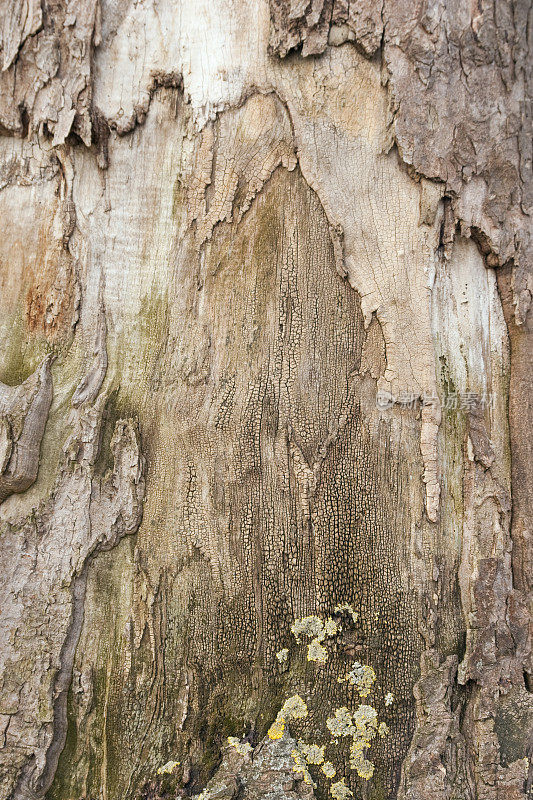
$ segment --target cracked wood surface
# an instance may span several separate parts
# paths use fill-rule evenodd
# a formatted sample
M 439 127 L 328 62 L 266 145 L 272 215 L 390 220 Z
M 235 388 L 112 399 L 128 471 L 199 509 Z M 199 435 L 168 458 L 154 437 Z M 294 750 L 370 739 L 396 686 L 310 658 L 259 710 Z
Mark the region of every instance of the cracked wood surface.
M 271 783 L 275 797 L 307 797 L 305 785 L 286 779 L 287 757 L 262 740 L 286 692 L 314 693 L 303 733 L 314 731 L 325 704 L 341 704 L 335 676 L 355 657 L 374 666 L 383 686 L 399 699 L 388 742 L 376 746 L 376 776 L 367 788 L 355 777 L 351 787 L 371 798 L 498 800 L 526 797 L 530 693 L 530 450 L 527 439 L 530 358 L 528 73 L 526 4 L 282 2 L 172 4 L 105 1 L 101 3 L 7 3 L 1 34 L 0 245 L 0 515 L 3 580 L 0 788 L 5 798 L 159 798 L 166 789 L 156 770 L 169 759 L 180 761 L 172 791 L 253 799 Z M 274 654 L 287 643 L 291 619 L 350 601 L 361 622 L 324 669 L 294 662 L 282 671 Z M 254 747 L 251 765 L 220 754 L 226 736 L 246 733 Z

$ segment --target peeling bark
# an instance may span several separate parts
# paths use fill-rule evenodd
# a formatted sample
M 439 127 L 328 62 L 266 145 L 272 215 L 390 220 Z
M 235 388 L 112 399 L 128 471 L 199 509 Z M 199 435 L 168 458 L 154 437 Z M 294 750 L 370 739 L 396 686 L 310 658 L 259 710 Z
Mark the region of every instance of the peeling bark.
M 50 368 L 50 359 L 46 359 L 40 368 L 20 386 L 12 387 L 0 383 L 0 504 L 12 493 L 25 491 L 36 479 L 38 470 L 40 447 L 52 399 L 52 382 Z
M 1 543 L 3 561 L 8 567 L 2 593 L 3 624 L 1 641 L 3 746 L 0 764 L 0 784 L 3 797 L 42 797 L 51 784 L 66 735 L 66 696 L 72 677 L 72 666 L 83 619 L 84 597 L 88 566 L 95 553 L 113 547 L 124 535 L 133 533 L 139 525 L 144 491 L 142 458 L 137 433 L 131 421 L 120 420 L 116 425 L 110 445 L 114 467 L 100 479 L 93 475 L 99 451 L 100 429 L 106 395 L 101 395 L 93 406 L 86 405 L 73 413 L 70 421 L 72 432 L 65 443 L 60 473 L 50 499 L 42 503 L 31 518 L 4 522 Z
M 523 321 L 531 300 L 531 271 L 533 267 L 531 234 L 532 138 L 531 107 L 531 9 L 528 3 L 499 0 L 475 3 L 433 1 L 376 3 L 349 4 L 347 13 L 342 2 L 297 3 L 271 0 L 272 33 L 271 46 L 282 56 L 302 45 L 302 55 L 322 53 L 327 45 L 353 41 L 371 56 L 382 41 L 392 127 L 402 160 L 418 174 L 444 183 L 446 192 L 454 198 L 455 219 L 476 237 L 481 235 L 490 266 L 502 265 L 512 260 L 516 266 L 515 311 L 519 323 Z M 370 20 L 374 37 L 369 47 L 367 24 L 359 30 L 360 19 Z M 337 33 L 339 21 L 346 25 L 346 33 Z
M 99 5 L 97 0 L 82 0 L 68 6 L 60 2 L 41 3 L 33 1 L 7 0 L 3 3 L 3 23 L 1 43 L 2 67 L 0 78 L 0 129 L 18 135 L 36 131 L 53 133 L 53 146 L 63 144 L 71 131 L 75 132 L 87 146 L 91 143 L 91 70 L 92 48 L 99 44 Z

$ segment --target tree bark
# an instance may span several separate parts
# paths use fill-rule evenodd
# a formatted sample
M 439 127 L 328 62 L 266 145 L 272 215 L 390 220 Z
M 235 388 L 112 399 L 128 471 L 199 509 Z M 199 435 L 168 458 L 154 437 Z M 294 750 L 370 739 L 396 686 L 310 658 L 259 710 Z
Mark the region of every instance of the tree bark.
M 236 800 L 344 797 L 409 800 L 516 800 L 530 796 L 533 717 L 531 654 L 531 264 L 531 9 L 525 0 L 359 0 L 284 0 L 110 1 L 4 0 L 0 36 L 0 550 L 3 567 L 0 611 L 0 799 L 111 800 L 183 797 Z M 351 736 L 374 769 L 350 768 L 347 738 L 332 736 L 326 720 L 343 708 L 377 715 L 386 728 L 360 726 Z M 290 627 L 307 616 L 320 618 L 314 658 Z M 370 693 L 347 677 L 355 661 L 374 670 Z M 306 756 L 303 743 L 323 746 L 336 777 Z M 298 694 L 307 712 L 292 719 L 284 703 Z

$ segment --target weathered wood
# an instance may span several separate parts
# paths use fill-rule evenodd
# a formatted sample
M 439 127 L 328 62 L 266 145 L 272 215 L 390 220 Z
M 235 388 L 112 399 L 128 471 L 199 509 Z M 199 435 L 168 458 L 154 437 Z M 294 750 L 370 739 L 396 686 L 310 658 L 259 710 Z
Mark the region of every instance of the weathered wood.
M 370 3 L 201 0 L 177 5 L 165 3 L 7 3 L 1 32 L 0 181 L 0 553 L 3 569 L 0 634 L 0 798 L 119 799 L 201 795 L 206 798 L 323 798 L 343 775 L 356 796 L 410 800 L 498 800 L 527 797 L 531 722 L 531 597 L 530 290 L 530 49 L 526 3 Z M 324 721 L 336 708 L 363 702 L 353 685 L 338 682 L 355 661 L 372 666 L 378 678 L 368 698 L 390 730 L 371 744 L 374 775 L 367 781 L 348 768 L 347 749 L 332 742 Z M 310 662 L 290 631 L 295 618 L 316 614 L 325 619 L 346 602 L 356 610 L 326 642 L 327 661 Z M 333 780 L 312 765 L 314 788 L 293 771 L 291 752 L 298 738 L 324 746 L 337 774 Z M 267 734 L 285 699 L 298 693 L 309 709 L 278 741 Z M 247 738 L 237 749 L 227 737 Z

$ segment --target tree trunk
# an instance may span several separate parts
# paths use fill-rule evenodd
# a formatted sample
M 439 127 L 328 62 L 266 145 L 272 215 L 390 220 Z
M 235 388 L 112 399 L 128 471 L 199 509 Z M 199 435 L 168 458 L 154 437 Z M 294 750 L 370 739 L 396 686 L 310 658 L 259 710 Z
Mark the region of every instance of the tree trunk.
M 186 797 L 233 800 L 364 797 L 368 800 L 519 800 L 531 791 L 531 531 L 531 206 L 531 10 L 526 0 L 318 0 L 74 1 L 3 0 L 0 40 L 0 498 L 1 602 L 0 799 L 113 800 Z M 347 737 L 333 717 L 348 708 Z

